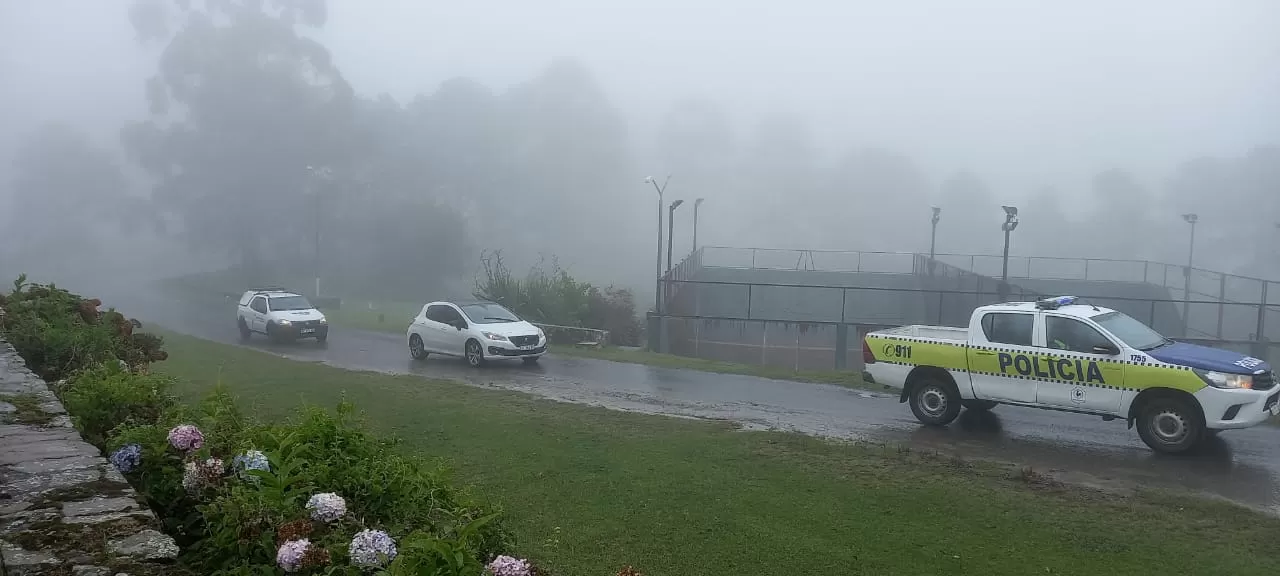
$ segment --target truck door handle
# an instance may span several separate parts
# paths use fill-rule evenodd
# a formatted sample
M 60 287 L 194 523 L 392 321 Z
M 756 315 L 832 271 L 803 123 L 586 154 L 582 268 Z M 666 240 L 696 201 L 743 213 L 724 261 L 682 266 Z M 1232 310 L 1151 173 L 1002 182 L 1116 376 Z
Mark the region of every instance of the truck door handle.
M 989 356 L 995 355 L 995 353 L 994 352 L 986 351 L 976 351 L 975 353 L 976 355 Z

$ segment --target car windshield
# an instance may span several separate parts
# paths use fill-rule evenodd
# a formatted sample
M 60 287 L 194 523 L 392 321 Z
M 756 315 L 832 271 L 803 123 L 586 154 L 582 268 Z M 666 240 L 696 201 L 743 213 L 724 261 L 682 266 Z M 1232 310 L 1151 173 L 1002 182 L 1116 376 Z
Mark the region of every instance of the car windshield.
M 1142 323 L 1131 317 L 1119 312 L 1113 311 L 1094 316 L 1091 319 L 1126 344 L 1136 349 L 1145 351 L 1154 349 L 1172 342 L 1172 341 Z
M 273 297 L 269 298 L 269 307 L 271 311 L 285 311 L 308 310 L 313 308 L 307 299 L 301 296 L 284 296 L 280 297 Z
M 459 306 L 462 310 L 473 323 L 480 324 L 486 324 L 519 322 L 520 318 L 510 311 L 498 304 L 494 303 L 477 303 Z

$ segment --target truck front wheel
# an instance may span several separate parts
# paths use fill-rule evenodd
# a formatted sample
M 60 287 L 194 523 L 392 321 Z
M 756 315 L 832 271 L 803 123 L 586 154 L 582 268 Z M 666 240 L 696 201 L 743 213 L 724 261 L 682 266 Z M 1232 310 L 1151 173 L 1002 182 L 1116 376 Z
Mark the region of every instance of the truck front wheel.
M 1146 401 L 1139 409 L 1137 424 L 1140 437 L 1152 450 L 1165 453 L 1182 453 L 1194 448 L 1205 435 L 1205 428 L 1203 419 L 1198 410 L 1186 399 L 1169 396 L 1159 396 Z
M 959 414 L 963 401 L 953 387 L 932 378 L 925 378 L 916 382 L 909 398 L 909 403 L 912 411 L 919 421 L 927 425 L 944 426 L 953 421 Z

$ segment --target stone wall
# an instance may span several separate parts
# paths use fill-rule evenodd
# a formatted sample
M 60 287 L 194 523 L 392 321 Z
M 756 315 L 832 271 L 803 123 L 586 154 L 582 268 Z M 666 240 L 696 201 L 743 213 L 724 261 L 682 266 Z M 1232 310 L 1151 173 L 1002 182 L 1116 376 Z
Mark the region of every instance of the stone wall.
M 174 574 L 182 571 L 172 564 L 179 551 L 172 539 L 158 531 L 159 523 L 116 469 L 91 445 L 82 440 L 63 408 L 46 383 L 27 369 L 24 362 L 9 344 L 0 339 L 0 574 L 15 576 L 35 574 L 93 576 Z

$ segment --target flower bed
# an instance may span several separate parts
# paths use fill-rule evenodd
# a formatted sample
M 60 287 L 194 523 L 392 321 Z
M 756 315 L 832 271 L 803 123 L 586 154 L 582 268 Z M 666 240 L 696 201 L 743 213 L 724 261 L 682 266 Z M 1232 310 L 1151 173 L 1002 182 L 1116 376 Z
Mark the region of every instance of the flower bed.
M 60 380 L 54 387 L 84 438 L 104 452 L 159 517 L 182 550 L 180 561 L 201 573 L 236 575 L 277 574 L 375 574 L 533 576 L 547 571 L 515 555 L 515 541 L 503 525 L 500 511 L 451 483 L 447 471 L 421 458 L 403 455 L 395 441 L 369 432 L 351 404 L 343 403 L 333 411 L 307 406 L 286 422 L 260 424 L 243 414 L 230 394 L 218 389 L 197 406 L 182 406 L 170 392 L 171 380 L 147 373 L 149 363 L 165 358 L 159 337 L 133 331 L 139 324 L 53 286 L 27 285 L 20 280 L 12 293 L 0 298 L 0 331 L 38 373 Z

